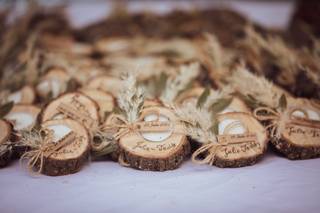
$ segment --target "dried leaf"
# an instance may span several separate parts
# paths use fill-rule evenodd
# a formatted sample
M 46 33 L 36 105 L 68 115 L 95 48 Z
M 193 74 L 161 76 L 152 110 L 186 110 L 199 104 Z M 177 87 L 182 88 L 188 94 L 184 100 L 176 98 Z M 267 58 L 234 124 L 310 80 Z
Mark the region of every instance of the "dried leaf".
M 286 109 L 287 107 L 287 100 L 285 95 L 284 94 L 280 97 L 279 102 L 279 104 L 278 104 L 280 108 L 282 111 Z
M 207 99 L 210 94 L 210 88 L 208 87 L 207 86 L 200 96 L 197 101 L 197 107 L 200 108 L 203 106 Z
M 72 92 L 76 90 L 78 86 L 78 84 L 76 80 L 72 78 L 67 82 L 67 85 L 66 92 Z
M 159 96 L 165 88 L 168 77 L 168 75 L 167 74 L 162 72 L 158 79 L 157 79 L 155 87 L 156 87 L 156 91 L 154 91 L 158 94 L 156 95 Z
M 213 124 L 211 128 L 209 129 L 216 135 L 220 134 L 219 133 L 219 124 L 216 119 L 213 121 Z
M 228 106 L 229 106 L 232 100 L 232 98 L 224 99 L 226 98 L 222 98 L 220 99 L 219 99 L 214 103 L 211 105 L 210 110 L 211 112 L 212 110 L 213 115 L 214 115 L 220 112 L 226 108 Z
M 4 117 L 10 112 L 14 105 L 14 102 L 12 101 L 7 103 L 6 103 L 1 106 L 0 107 L 0 118 L 3 118 Z

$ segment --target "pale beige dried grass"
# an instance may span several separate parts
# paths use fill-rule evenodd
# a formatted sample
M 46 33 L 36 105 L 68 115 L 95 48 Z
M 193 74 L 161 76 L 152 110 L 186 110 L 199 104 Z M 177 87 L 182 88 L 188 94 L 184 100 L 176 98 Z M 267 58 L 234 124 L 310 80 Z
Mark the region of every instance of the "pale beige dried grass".
M 201 143 L 217 142 L 216 137 L 212 130 L 213 124 L 214 126 L 213 120 L 210 115 L 210 112 L 205 108 L 199 108 L 194 105 L 195 104 L 189 103 L 179 107 L 175 107 L 174 110 L 176 114 L 180 119 L 182 122 L 184 126 L 184 128 L 187 134 L 195 140 Z
M 172 104 L 175 99 L 179 93 L 185 89 L 190 83 L 193 80 L 198 76 L 200 69 L 199 65 L 200 66 L 198 62 L 196 62 L 186 65 L 182 65 L 178 68 L 179 70 L 177 76 L 173 77 L 172 76 L 167 80 L 165 88 L 160 97 L 160 100 L 167 104 Z
M 265 105 L 269 106 L 273 108 L 277 107 L 279 99 L 283 93 L 271 82 L 264 78 L 265 77 L 258 76 L 248 71 L 249 70 L 242 65 L 239 65 L 236 69 L 232 76 L 228 77 L 228 81 L 234 88 L 234 89 L 244 95 L 250 95 L 256 99 L 259 102 Z
M 137 85 L 136 74 L 132 72 L 128 73 L 122 77 L 122 83 L 123 85 L 117 97 L 118 104 L 125 114 L 127 120 L 131 123 L 135 122 L 139 117 L 144 101 L 145 97 L 145 93 L 143 88 L 142 87 Z

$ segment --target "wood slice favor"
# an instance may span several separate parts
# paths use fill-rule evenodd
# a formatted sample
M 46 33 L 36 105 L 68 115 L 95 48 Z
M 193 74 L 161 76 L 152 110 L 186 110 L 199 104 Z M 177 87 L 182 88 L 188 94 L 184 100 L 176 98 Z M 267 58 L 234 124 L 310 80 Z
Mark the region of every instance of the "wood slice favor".
M 120 90 L 122 85 L 121 80 L 121 79 L 115 77 L 107 76 L 103 75 L 105 76 L 99 76 L 92 79 L 88 82 L 87 87 L 93 89 L 98 89 L 106 92 L 110 92 L 113 96 L 117 96 L 117 95 Z
M 176 169 L 183 161 L 190 151 L 190 146 L 185 134 L 183 134 L 183 128 L 175 114 L 170 109 L 157 106 L 155 107 L 149 107 L 142 110 L 140 120 L 136 125 L 138 127 L 136 131 L 130 131 L 119 139 L 120 156 L 125 164 L 134 168 L 143 170 L 162 171 Z
M 5 116 L 5 119 L 9 121 L 12 124 L 14 132 L 12 139 L 14 158 L 18 158 L 30 148 L 28 146 L 20 145 L 20 136 L 19 132 L 22 131 L 26 130 L 30 130 L 37 124 L 38 118 L 39 113 L 40 114 L 41 110 L 39 107 L 32 105 L 27 105 L 17 104 L 19 105 L 14 105 L 10 112 Z
M 30 86 L 24 86 L 23 88 L 18 91 L 17 91 L 13 93 L 8 96 L 8 101 L 12 101 L 16 104 L 30 104 L 34 103 L 36 95 L 35 94 L 35 90 Z
M 55 151 L 50 150 L 44 155 L 42 171 L 40 171 L 44 174 L 52 176 L 65 175 L 75 173 L 79 171 L 87 160 L 88 158 L 90 147 L 90 137 L 88 132 L 85 127 L 76 121 L 69 119 L 64 119 L 60 120 L 53 120 L 42 123 L 41 127 L 46 130 L 53 131 L 53 136 L 52 141 L 48 141 L 54 143 L 58 146 L 63 143 L 65 144 L 59 149 Z
M 98 104 L 99 108 L 100 119 L 101 118 L 103 122 L 105 118 L 105 114 L 112 112 L 116 104 L 113 95 L 110 93 L 95 89 L 81 89 L 80 91 L 92 99 Z
M 51 68 L 47 73 L 40 81 L 37 86 L 36 89 L 37 92 L 40 97 L 44 98 L 47 96 L 51 93 L 53 99 L 57 97 L 65 91 L 67 84 L 67 83 L 70 79 L 70 77 L 68 73 L 62 68 L 54 67 L 56 68 Z
M 280 128 L 281 136 L 279 140 L 275 139 L 271 141 L 272 143 L 278 151 L 288 158 L 293 160 L 300 159 L 308 159 L 313 158 L 320 157 L 320 109 L 315 107 L 310 104 L 304 103 L 305 104 L 292 105 L 285 110 L 280 118 L 279 125 L 283 125 L 283 129 Z
M 254 117 L 248 114 L 239 112 L 229 113 L 221 114 L 217 116 L 218 126 L 218 133 L 217 138 L 219 144 L 227 144 L 223 145 L 216 150 L 215 157 L 213 164 L 219 167 L 240 167 L 252 165 L 256 163 L 264 154 L 267 148 L 268 139 L 266 130 L 264 128 Z
M 99 107 L 97 103 L 93 100 L 85 95 L 79 92 L 75 92 L 71 93 L 67 93 L 50 102 L 47 106 L 42 112 L 41 118 L 41 122 L 43 122 L 54 119 L 70 118 L 77 121 L 88 129 L 90 133 L 95 133 L 98 127 L 100 118 L 99 115 Z
M 18 105 L 14 105 L 10 112 L 5 116 L 6 120 L 10 121 L 13 125 L 15 131 L 19 131 L 23 130 L 30 129 L 36 124 L 38 117 L 39 114 L 41 110 L 39 107 L 32 105 L 16 104 Z
M 12 151 L 10 146 L 8 143 L 8 142 L 10 139 L 12 130 L 12 126 L 7 122 L 4 120 L 0 120 L 0 168 L 4 167 L 10 163 Z

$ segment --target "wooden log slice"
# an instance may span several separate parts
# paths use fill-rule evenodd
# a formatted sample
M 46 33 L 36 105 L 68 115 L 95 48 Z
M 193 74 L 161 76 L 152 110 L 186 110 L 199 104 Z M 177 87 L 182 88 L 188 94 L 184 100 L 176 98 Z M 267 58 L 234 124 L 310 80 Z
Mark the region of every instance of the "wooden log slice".
M 80 90 L 82 93 L 86 95 L 92 99 L 98 104 L 99 108 L 100 119 L 101 118 L 103 122 L 105 118 L 105 114 L 112 112 L 116 104 L 115 99 L 111 93 L 110 93 L 95 89 L 85 89 L 85 88 Z
M 142 121 L 145 122 L 156 121 L 158 113 L 159 115 L 159 121 L 172 125 L 171 130 L 162 132 L 146 132 L 138 131 L 130 132 L 119 139 L 120 156 L 123 156 L 123 161 L 133 168 L 144 170 L 158 171 L 162 171 L 176 169 L 183 161 L 190 151 L 190 146 L 187 140 L 186 135 L 182 134 L 183 127 L 178 123 L 178 119 L 172 111 L 166 108 L 156 106 L 158 107 L 149 107 L 143 110 L 141 117 Z M 155 128 L 160 128 L 156 124 Z
M 12 130 L 12 126 L 8 122 L 4 120 L 0 120 L 0 168 L 4 167 L 8 165 L 11 159 L 12 152 L 11 147 L 10 147 L 6 144 L 10 139 Z
M 320 109 L 315 107 L 310 104 L 304 103 L 305 104 L 292 105 L 284 112 L 283 116 L 284 120 L 287 115 L 289 117 L 286 123 L 283 131 L 281 134 L 281 139 L 277 140 L 275 139 L 271 141 L 275 148 L 286 157 L 292 160 L 307 159 L 320 157 Z M 308 118 L 304 114 L 300 109 L 304 110 L 307 114 Z
M 122 38 L 116 37 L 118 38 L 113 38 L 101 39 L 97 41 L 94 45 L 94 47 L 97 51 L 102 53 L 105 54 L 113 54 L 113 55 L 117 54 L 121 54 L 128 53 L 132 48 L 132 41 L 126 38 Z
M 53 142 L 60 143 L 64 140 L 69 140 L 68 137 L 69 134 L 74 133 L 74 137 L 72 137 L 68 143 L 57 151 L 50 155 L 44 158 L 44 162 L 42 172 L 44 174 L 52 176 L 65 175 L 75 173 L 79 171 L 85 163 L 87 161 L 90 149 L 90 137 L 88 132 L 85 127 L 76 121 L 69 119 L 64 119 L 60 120 L 52 120 L 42 123 L 42 128 L 50 130 L 54 132 Z
M 23 130 L 30 129 L 37 123 L 38 116 L 41 110 L 39 107 L 33 105 L 17 104 L 18 105 L 14 105 L 10 112 L 5 116 L 6 120 L 10 121 L 13 125 L 15 131 L 19 131 Z
M 30 86 L 24 86 L 23 88 L 18 91 L 17 91 L 13 93 L 8 96 L 8 101 L 12 101 L 16 104 L 30 104 L 34 103 L 36 95 L 35 94 L 35 90 Z
M 79 92 L 75 92 L 71 93 L 67 93 L 50 102 L 45 109 L 43 109 L 41 116 L 41 122 L 43 122 L 54 119 L 70 118 L 77 121 L 88 129 L 90 133 L 95 133 L 99 124 L 100 117 L 99 116 L 99 107 L 97 103 L 93 100 L 85 95 Z
M 19 134 L 15 134 L 18 132 L 25 130 L 30 130 L 37 124 L 38 118 L 39 115 L 41 110 L 39 107 L 32 105 L 27 105 L 17 104 L 19 105 L 14 105 L 14 106 L 11 110 L 5 117 L 5 119 L 9 121 L 12 125 L 14 130 L 12 139 L 13 145 L 13 157 L 15 158 L 19 158 L 23 153 L 29 149 L 29 147 L 19 145 L 20 138 Z
M 268 139 L 266 130 L 264 128 L 254 117 L 246 113 L 238 112 L 231 113 L 227 113 L 218 115 L 217 118 L 219 125 L 218 143 L 229 143 L 228 145 L 218 148 L 215 155 L 215 159 L 213 164 L 219 167 L 240 167 L 252 165 L 256 163 L 264 154 L 267 148 Z M 238 122 L 240 125 L 232 129 L 228 133 L 224 133 L 228 125 L 233 122 Z
M 113 96 L 117 96 L 117 95 L 121 88 L 122 84 L 120 79 L 115 77 L 107 76 L 103 75 L 105 76 L 99 76 L 94 78 L 88 82 L 87 87 L 93 89 L 98 89 L 106 92 L 110 92 Z
M 53 67 L 54 68 L 50 68 L 50 69 L 45 76 L 41 79 L 36 88 L 36 90 L 39 96 L 43 98 L 47 96 L 51 93 L 52 97 L 55 98 L 65 91 L 67 82 L 70 80 L 70 76 L 63 68 Z

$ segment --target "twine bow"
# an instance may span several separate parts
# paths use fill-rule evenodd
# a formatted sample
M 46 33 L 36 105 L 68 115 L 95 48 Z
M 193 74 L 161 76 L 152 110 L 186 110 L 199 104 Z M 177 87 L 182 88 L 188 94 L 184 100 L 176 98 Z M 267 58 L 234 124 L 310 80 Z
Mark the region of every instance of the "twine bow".
M 231 143 L 231 142 L 220 143 L 216 142 L 215 138 L 213 139 L 208 139 L 209 143 L 206 144 L 202 146 L 198 149 L 192 154 L 192 160 L 194 163 L 201 164 L 206 164 L 213 165 L 217 151 L 221 148 L 232 144 L 239 144 L 244 142 L 235 142 Z M 243 124 L 242 122 L 238 121 L 234 121 L 227 125 L 224 129 L 223 134 L 229 134 L 231 130 L 232 130 L 238 127 L 244 127 L 245 129 L 245 133 L 249 132 L 248 127 Z M 198 157 L 202 155 L 206 155 L 203 159 Z
M 44 165 L 44 160 L 62 148 L 74 141 L 76 135 L 73 131 L 68 134 L 60 140 L 57 142 L 53 142 L 53 131 L 41 130 L 45 132 L 45 134 L 43 137 L 40 132 L 40 143 L 36 149 L 27 152 L 22 155 L 20 161 L 21 163 L 24 159 L 28 159 L 27 165 L 29 172 L 32 173 L 40 174 L 42 172 Z M 34 170 L 35 165 L 36 166 L 39 161 L 39 165 L 38 168 L 35 172 Z

